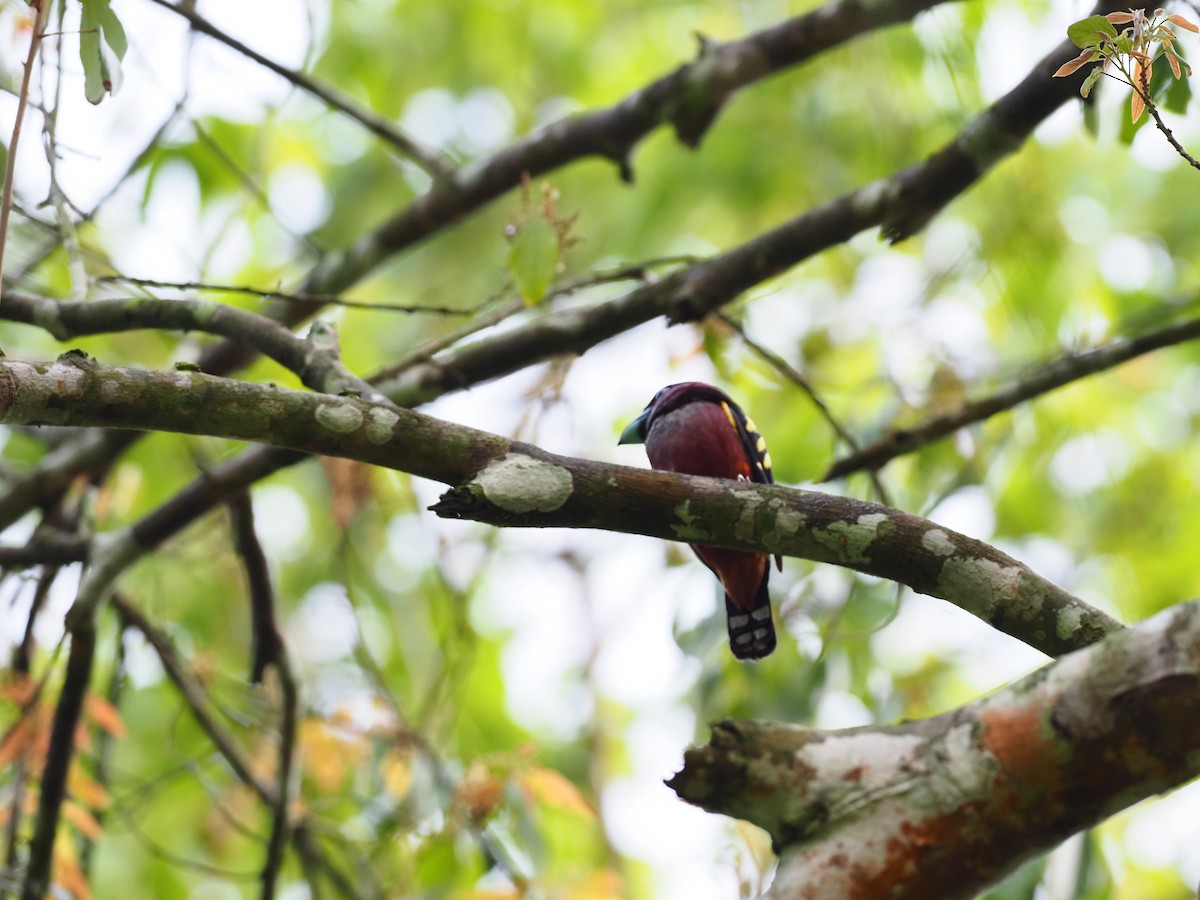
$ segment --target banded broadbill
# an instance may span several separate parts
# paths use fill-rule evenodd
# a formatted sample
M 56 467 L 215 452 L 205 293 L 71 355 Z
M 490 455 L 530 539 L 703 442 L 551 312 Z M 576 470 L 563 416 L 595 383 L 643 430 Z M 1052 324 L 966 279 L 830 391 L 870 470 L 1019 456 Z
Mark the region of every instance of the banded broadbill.
M 773 483 L 770 456 L 754 423 L 728 395 L 714 386 L 696 381 L 665 386 L 623 432 L 618 443 L 644 443 L 652 468 L 682 473 L 767 483 Z M 718 578 L 724 588 L 730 645 L 735 658 L 755 660 L 767 656 L 777 646 L 768 591 L 769 555 L 761 553 L 692 545 L 693 551 Z

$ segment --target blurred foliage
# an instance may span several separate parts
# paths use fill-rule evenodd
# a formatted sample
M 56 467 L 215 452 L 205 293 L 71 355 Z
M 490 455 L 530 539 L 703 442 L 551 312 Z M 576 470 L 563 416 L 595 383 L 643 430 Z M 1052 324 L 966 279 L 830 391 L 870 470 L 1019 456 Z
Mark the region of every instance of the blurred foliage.
M 1008 639 L 954 618 L 951 640 L 906 620 L 913 599 L 888 584 L 792 559 L 772 582 L 784 635 L 770 660 L 748 667 L 731 659 L 710 578 L 685 551 L 592 533 L 535 537 L 431 519 L 429 489 L 401 475 L 332 461 L 300 465 L 263 480 L 253 495 L 303 693 L 294 810 L 311 816 L 323 854 L 350 883 L 383 896 L 472 897 L 756 896 L 774 862 L 762 833 L 730 822 L 716 835 L 659 783 L 714 719 L 761 716 L 830 727 L 939 714 L 1021 673 Z M 865 441 L 1005 384 L 1044 360 L 1195 314 L 1200 277 L 1200 183 L 1151 128 L 1125 133 L 1127 96 L 1102 84 L 1094 98 L 1100 136 L 1089 138 L 1074 103 L 915 238 L 892 248 L 865 234 L 752 291 L 729 310 L 750 335 L 799 368 L 845 428 Z M 1061 38 L 1070 16 L 1024 0 L 942 6 L 740 92 L 693 153 L 662 128 L 636 149 L 629 187 L 609 161 L 583 160 L 506 197 L 394 259 L 345 294 L 356 302 L 447 306 L 462 316 L 335 308 L 345 362 L 367 374 L 495 309 L 515 279 L 533 318 L 558 305 L 612 296 L 624 285 L 601 284 L 563 299 L 546 296 L 546 280 L 668 256 L 718 251 L 934 152 Z M 881 475 L 891 503 L 1000 544 L 1067 588 L 1133 622 L 1199 592 L 1196 428 L 1200 412 L 1200 349 L 1182 345 L 1064 389 L 891 463 Z M 563 114 L 611 105 L 696 54 L 694 33 L 728 40 L 817 6 L 808 2 L 493 0 L 313 2 L 306 70 L 463 163 L 481 159 Z M 298 284 L 322 255 L 348 248 L 425 190 L 429 177 L 302 92 L 261 98 L 256 116 L 196 103 L 138 163 L 126 189 L 79 235 L 91 276 L 157 271 L 148 235 L 191 213 L 188 279 L 273 290 Z M 65 888 L 79 883 L 84 837 L 100 837 L 90 862 L 93 897 L 254 896 L 270 816 L 222 762 L 141 638 L 127 634 L 117 716 L 90 721 L 56 871 Z M 702 376 L 726 385 L 766 434 L 779 482 L 811 483 L 845 450 L 802 390 L 717 322 L 622 337 L 568 365 L 541 367 L 433 409 L 569 452 L 633 464 L 612 446 L 620 429 L 664 382 Z M 224 514 L 210 515 L 125 577 L 122 591 L 165 631 L 260 775 L 276 767 L 279 685 L 250 686 L 245 584 Z M 125 454 L 90 501 L 97 531 L 129 524 L 240 447 L 230 442 L 154 434 Z M 1118 817 L 1087 836 L 1067 898 L 1191 897 L 1181 859 L 1141 860 L 1124 837 L 1140 812 Z M 137 332 L 73 341 L 103 361 L 159 368 L 194 357 L 210 338 Z M 0 783 L 11 789 L 13 766 L 49 720 L 19 717 L 21 681 L 8 682 L 0 709 Z M 46 678 L 38 710 L 50 710 L 59 677 L 55 627 L 77 572 L 64 571 L 42 626 L 33 676 Z M 183 37 L 164 51 L 147 21 L 129 19 L 125 93 L 153 90 L 134 57 L 185 56 Z M 1031 862 L 988 896 L 997 900 L 1042 897 L 1058 860 Z M 3 466 L 19 474 L 52 450 L 43 434 L 5 433 Z M 0 343 L 10 355 L 49 356 L 63 349 L 42 332 L 0 322 Z M 65 298 L 77 288 L 61 248 L 31 272 L 34 289 Z M 34 586 L 28 576 L 5 576 L 7 635 L 19 637 Z M 103 618 L 97 685 L 118 666 L 116 619 Z M 96 777 L 103 732 L 113 738 L 104 794 L 78 787 Z M 291 385 L 295 377 L 259 361 L 244 376 Z M 302 897 L 302 867 L 289 852 L 283 881 Z M 265 25 L 246 39 L 269 56 L 279 50 Z M 255 294 L 206 294 L 252 310 L 264 305 Z M 872 496 L 861 474 L 831 489 Z M 1180 140 L 1200 147 L 1200 130 L 1178 119 Z M 136 289 L 103 283 L 93 293 L 119 296 Z

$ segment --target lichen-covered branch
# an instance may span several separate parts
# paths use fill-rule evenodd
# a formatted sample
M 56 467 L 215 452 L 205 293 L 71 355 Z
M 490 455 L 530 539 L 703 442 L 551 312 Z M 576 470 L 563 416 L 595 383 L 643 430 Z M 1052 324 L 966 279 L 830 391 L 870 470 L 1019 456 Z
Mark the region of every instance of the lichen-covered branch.
M 337 455 L 399 470 L 454 486 L 433 509 L 440 515 L 472 519 L 500 526 L 599 528 L 741 549 L 756 549 L 840 565 L 889 579 L 957 604 L 988 623 L 1052 655 L 1090 644 L 1120 625 L 991 546 L 896 509 L 856 500 L 777 486 L 691 477 L 555 456 L 532 446 L 393 406 L 233 381 L 193 372 L 158 373 L 105 367 L 71 353 L 48 365 L 0 359 L 0 423 L 91 425 L 103 419 L 113 426 L 203 434 L 272 444 L 289 450 Z M 126 530 L 97 537 L 81 591 L 92 605 L 125 566 L 207 508 L 261 476 L 261 468 L 235 460 L 204 476 L 209 479 Z
M 724 254 L 696 263 L 660 282 L 594 306 L 573 308 L 538 317 L 525 325 L 413 365 L 378 387 L 399 405 L 412 406 L 562 354 L 579 353 L 638 324 L 663 316 L 675 321 L 702 317 L 735 298 L 740 292 L 869 227 L 890 221 L 893 236 L 925 219 L 984 172 L 987 166 L 1016 149 L 1027 134 L 1075 90 L 1070 78 L 1041 82 L 1042 70 L 1062 63 L 1062 46 L 1049 55 L 1015 90 L 975 118 L 950 145 L 926 161 L 811 211 Z M 615 108 L 570 119 L 463 171 L 460 176 L 440 184 L 344 254 L 330 258 L 311 272 L 302 289 L 306 293 L 338 293 L 382 262 L 519 184 L 523 173 L 541 173 L 597 151 L 601 122 L 623 134 L 623 116 L 638 115 L 637 93 Z M 78 472 L 102 468 L 138 438 L 128 434 L 86 438 L 77 446 L 63 447 L 0 496 L 0 528 L 12 523 L 34 505 L 55 497 Z M 866 28 L 888 22 L 873 17 L 884 6 L 858 9 L 859 0 L 846 0 L 771 29 L 771 53 L 791 54 L 794 63 L 818 51 L 830 27 Z M 212 373 L 227 373 L 250 359 L 243 345 L 225 341 L 204 351 L 200 368 Z M 240 471 L 267 474 L 298 460 L 293 454 L 253 450 Z M 209 492 L 209 479 L 188 487 L 172 511 L 173 522 Z M 270 316 L 291 325 L 310 312 L 282 303 L 267 310 Z M 951 168 L 959 174 L 948 182 L 944 177 Z M 985 138 L 990 135 L 1001 142 L 991 147 Z M 639 136 L 660 122 L 655 118 Z
M 846 567 L 904 584 L 921 593 L 948 600 L 995 627 L 1052 656 L 1084 646 L 1121 627 L 1118 622 L 1032 572 L 1027 567 L 993 547 L 905 512 L 865 501 L 784 487 L 677 475 L 558 457 L 515 443 L 507 455 L 489 464 L 468 482 L 451 490 L 432 508 L 437 514 L 509 527 L 575 527 L 598 528 L 738 549 L 755 549 Z
M 682 771 L 668 782 L 683 799 L 707 809 L 752 821 L 770 832 L 782 859 L 769 896 L 783 900 L 969 899 L 1024 861 L 1050 849 L 1071 834 L 1200 774 L 1200 601 L 1171 608 L 1145 622 L 1062 659 L 992 695 L 935 718 L 893 726 L 826 732 L 763 722 L 729 721 L 714 726 L 711 744 L 688 750 Z

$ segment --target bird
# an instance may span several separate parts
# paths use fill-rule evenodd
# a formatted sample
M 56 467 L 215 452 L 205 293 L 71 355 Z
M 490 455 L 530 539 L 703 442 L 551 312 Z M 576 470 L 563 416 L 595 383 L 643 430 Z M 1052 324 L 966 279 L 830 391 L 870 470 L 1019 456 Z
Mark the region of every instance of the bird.
M 617 444 L 643 443 L 652 468 L 689 474 L 773 484 L 771 458 L 757 426 L 723 390 L 702 382 L 685 382 L 666 386 L 657 392 L 643 411 L 623 431 Z M 769 554 L 692 545 L 692 550 L 718 578 L 724 590 L 730 646 L 734 656 L 740 660 L 758 660 L 770 654 L 777 646 L 768 588 L 770 565 Z M 776 564 L 781 570 L 781 559 L 776 555 Z

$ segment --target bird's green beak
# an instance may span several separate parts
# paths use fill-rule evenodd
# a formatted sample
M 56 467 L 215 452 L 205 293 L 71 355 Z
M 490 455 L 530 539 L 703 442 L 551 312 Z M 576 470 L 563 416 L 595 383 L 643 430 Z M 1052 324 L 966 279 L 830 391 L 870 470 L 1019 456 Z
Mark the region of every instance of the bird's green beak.
M 637 444 L 645 442 L 646 437 L 644 429 L 649 410 L 642 413 L 627 426 L 622 433 L 617 444 Z

